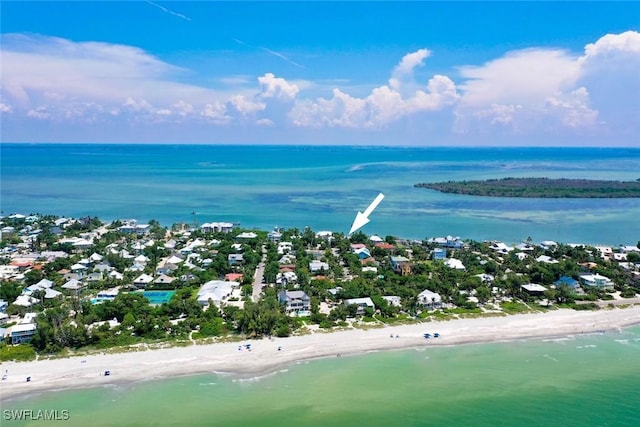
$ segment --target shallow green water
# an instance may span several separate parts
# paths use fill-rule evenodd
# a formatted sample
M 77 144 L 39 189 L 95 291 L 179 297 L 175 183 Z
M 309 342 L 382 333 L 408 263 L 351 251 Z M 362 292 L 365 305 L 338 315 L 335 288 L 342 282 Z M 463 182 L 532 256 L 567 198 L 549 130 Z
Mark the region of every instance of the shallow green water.
M 94 389 L 58 392 L 6 403 L 2 409 L 67 409 L 71 419 L 50 424 L 70 426 L 153 426 L 157 425 L 266 426 L 497 426 L 557 426 L 636 426 L 640 421 L 640 328 L 636 327 L 621 332 L 554 340 L 539 340 L 377 353 L 305 362 L 265 377 L 250 379 L 204 375 Z M 3 420 L 2 426 L 48 425 L 42 421 L 22 423 Z

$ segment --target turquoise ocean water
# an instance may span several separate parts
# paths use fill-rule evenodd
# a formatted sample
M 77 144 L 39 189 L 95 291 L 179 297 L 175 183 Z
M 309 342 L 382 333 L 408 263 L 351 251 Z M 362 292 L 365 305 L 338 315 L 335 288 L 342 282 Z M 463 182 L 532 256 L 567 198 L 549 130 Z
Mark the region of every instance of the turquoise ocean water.
M 4 214 L 37 212 L 71 216 L 94 215 L 104 220 L 134 218 L 144 221 L 155 218 L 165 225 L 180 222 L 230 221 L 252 228 L 270 229 L 275 226 L 322 229 L 348 232 L 356 211 L 365 209 L 380 191 L 386 195 L 363 232 L 412 238 L 422 238 L 449 234 L 478 240 L 493 239 L 515 242 L 526 239 L 587 243 L 630 244 L 640 239 L 640 199 L 563 199 L 559 200 L 491 198 L 444 194 L 413 187 L 417 182 L 533 176 L 630 180 L 640 178 L 640 149 L 616 148 L 406 148 L 362 147 L 154 145 L 64 144 L 4 144 L 0 146 L 1 207 Z
M 636 426 L 640 421 L 640 327 L 633 327 L 622 331 L 547 340 L 534 340 L 385 352 L 304 362 L 260 378 L 242 379 L 231 376 L 201 375 L 92 389 L 62 391 L 6 402 L 3 409 L 69 410 L 70 420 L 51 424 L 71 426 L 347 426 Z M 21 422 L 5 422 L 1 425 L 46 425 L 41 421 Z

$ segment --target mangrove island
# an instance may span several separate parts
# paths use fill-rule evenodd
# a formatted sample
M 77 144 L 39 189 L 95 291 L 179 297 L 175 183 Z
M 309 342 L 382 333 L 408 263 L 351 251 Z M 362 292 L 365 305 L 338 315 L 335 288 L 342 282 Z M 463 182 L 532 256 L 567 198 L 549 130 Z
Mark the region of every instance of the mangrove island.
M 533 178 L 521 178 L 510 177 L 499 179 L 460 181 L 451 181 L 435 183 L 417 183 L 414 187 L 428 188 L 447 193 L 496 197 L 558 198 L 631 198 L 640 197 L 640 179 L 635 181 L 619 181 L 609 180 Z

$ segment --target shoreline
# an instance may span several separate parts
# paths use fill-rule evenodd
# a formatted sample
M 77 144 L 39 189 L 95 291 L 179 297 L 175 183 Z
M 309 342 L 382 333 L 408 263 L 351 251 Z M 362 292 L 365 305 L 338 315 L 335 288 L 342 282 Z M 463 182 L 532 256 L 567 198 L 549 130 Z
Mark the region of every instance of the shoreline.
M 381 351 L 503 342 L 518 340 L 552 338 L 616 330 L 640 324 L 640 304 L 624 308 L 612 308 L 595 311 L 578 311 L 563 309 L 542 313 L 534 313 L 428 322 L 368 329 L 356 329 L 332 332 L 319 332 L 289 337 L 195 345 L 109 354 L 99 354 L 23 362 L 3 362 L 0 367 L 3 376 L 7 371 L 7 379 L 0 382 L 0 401 L 16 400 L 29 395 L 63 390 L 109 386 L 203 374 L 228 375 L 244 378 L 268 375 L 296 363 L 330 357 L 352 356 Z M 440 338 L 425 339 L 423 334 L 437 332 Z M 246 349 L 245 344 L 251 344 L 251 350 Z M 30 375 L 31 382 L 25 382 Z M 102 375 L 108 370 L 110 375 Z

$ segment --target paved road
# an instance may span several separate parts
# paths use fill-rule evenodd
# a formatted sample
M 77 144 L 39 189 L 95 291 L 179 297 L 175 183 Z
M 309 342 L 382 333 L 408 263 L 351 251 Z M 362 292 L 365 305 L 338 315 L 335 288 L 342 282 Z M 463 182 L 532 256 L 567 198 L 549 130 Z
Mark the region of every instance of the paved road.
M 263 280 L 266 258 L 266 249 L 263 245 L 262 250 L 262 258 L 256 269 L 254 276 L 253 288 L 252 299 L 255 303 L 259 300 L 262 292 L 263 285 L 262 280 Z

